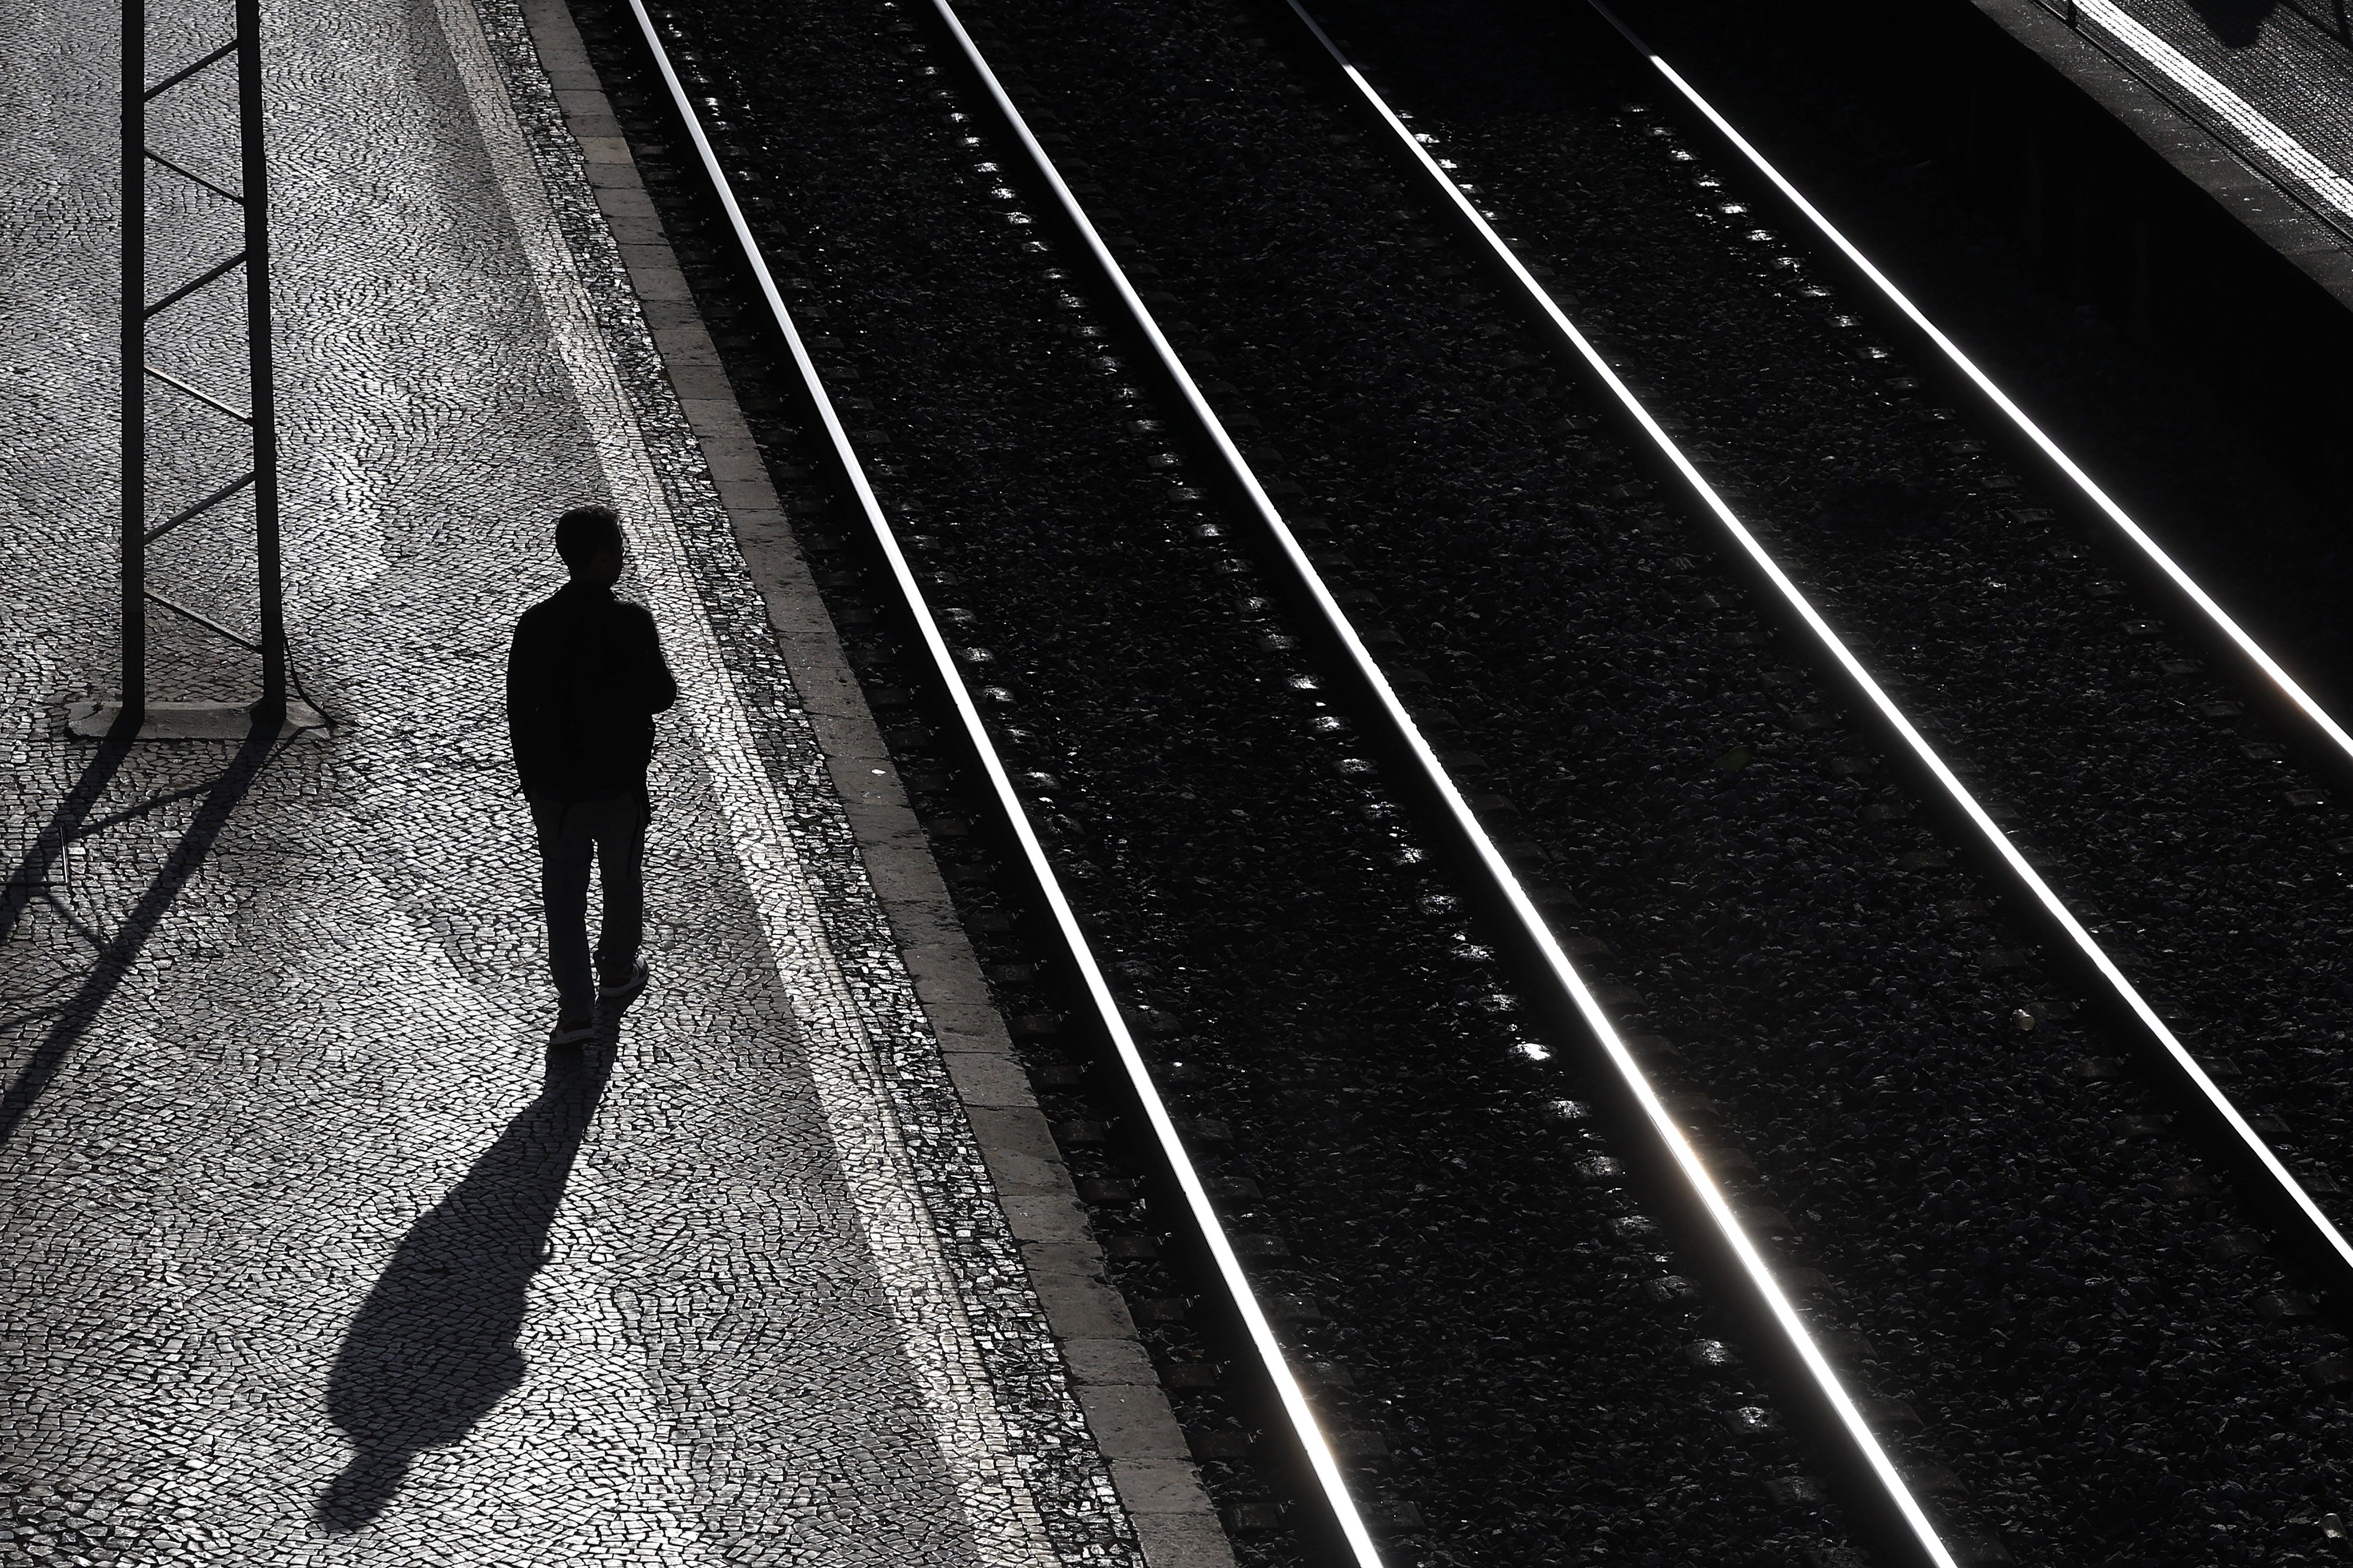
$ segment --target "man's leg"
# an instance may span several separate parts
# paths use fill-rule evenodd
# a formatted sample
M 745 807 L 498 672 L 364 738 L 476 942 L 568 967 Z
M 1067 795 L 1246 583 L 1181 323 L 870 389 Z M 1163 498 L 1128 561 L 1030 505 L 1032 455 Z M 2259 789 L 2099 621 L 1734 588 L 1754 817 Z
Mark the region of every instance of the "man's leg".
M 596 952 L 596 968 L 607 986 L 620 986 L 631 977 L 642 941 L 643 906 L 642 865 L 646 816 L 643 802 L 634 797 L 613 803 L 598 803 L 596 847 L 603 900 L 603 915 Z
M 534 800 L 531 803 L 541 859 L 541 882 L 551 973 L 559 996 L 560 1020 L 565 1023 L 586 1022 L 594 1018 L 596 997 L 586 925 L 586 891 L 595 841 L 587 822 L 594 807 L 581 804 Z

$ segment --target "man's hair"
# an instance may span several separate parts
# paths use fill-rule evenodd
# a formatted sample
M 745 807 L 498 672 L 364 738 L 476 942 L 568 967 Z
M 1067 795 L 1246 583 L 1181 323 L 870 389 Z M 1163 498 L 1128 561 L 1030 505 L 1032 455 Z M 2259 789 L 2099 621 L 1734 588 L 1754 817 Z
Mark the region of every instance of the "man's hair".
M 554 532 L 555 550 L 569 570 L 576 571 L 606 547 L 619 548 L 622 542 L 622 530 L 617 513 L 608 506 L 592 505 L 569 510 L 557 519 Z

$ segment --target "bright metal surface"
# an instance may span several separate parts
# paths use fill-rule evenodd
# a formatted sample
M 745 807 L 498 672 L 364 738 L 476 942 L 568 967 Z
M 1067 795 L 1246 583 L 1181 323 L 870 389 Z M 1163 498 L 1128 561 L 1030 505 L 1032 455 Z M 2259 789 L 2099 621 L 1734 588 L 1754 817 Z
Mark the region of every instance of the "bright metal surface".
M 1954 1559 L 1861 1413 L 1681 1129 L 1673 1121 L 1634 1058 L 1575 973 L 1501 858 L 1481 835 L 1479 842 L 1484 858 L 1562 984 L 1571 994 L 1661 1140 L 1666 1146 L 1866 1466 L 1925 1554 L 1940 1568 L 1954 1568 Z M 1369 109 L 1388 127 L 1440 195 L 1475 232 L 1571 346 L 1805 618 L 1828 647 L 1905 731 L 1940 772 L 1942 766 L 1814 610 L 1594 348 L 1396 113 L 1297 0 L 1288 1 Z M 1469 823 L 1470 814 L 1448 784 L 1446 788 L 1458 814 Z
M 1662 432 L 1653 436 L 1704 499 L 1771 575 L 1905 740 L 2021 882 L 2093 966 L 2304 1220 L 2316 1240 L 2347 1271 L 2353 1271 L 2353 1247 L 2085 929 L 1803 600 Z M 1602 3 L 1588 1 L 1899 310 L 2139 548 L 2348 756 L 2353 756 L 2353 736 L 2349 736 L 1976 365 L 1709 103 Z M 1528 285 L 1555 316 L 1559 312 L 1531 279 Z
M 1974 825 L 2005 866 L 2069 938 L 2304 1220 L 2316 1239 L 2348 1271 L 2353 1271 L 2353 1247 L 2097 942 L 2035 870 L 1753 534 L 1742 522 L 1399 119 L 1303 9 L 1299 13 L 1373 109 L 1568 345 L 1581 357 L 1915 757 Z M 1656 56 L 1647 57 L 1914 319 L 2011 416 L 2269 672 L 2278 668 L 1989 381 L 1904 298 L 1714 110 Z M 2275 679 L 2337 738 L 2344 735 L 2282 672 Z M 1637 46 L 1643 47 L 1598 0 L 1588 0 Z M 1885 1461 L 1873 1444 L 1874 1469 Z M 1851 1428 L 1862 1433 L 1860 1416 L 1851 1416 Z
M 188 383 L 150 364 L 142 367 L 146 375 L 171 386 L 190 397 L 242 424 L 250 425 L 254 419 L 250 414 L 238 410 Z
M 142 590 L 143 600 L 168 610 L 241 647 L 257 654 L 263 652 L 259 644 L 248 637 L 197 611 L 150 589 Z
M 934 669 L 1042 895 L 1208 1249 L 1314 1469 L 1325 1499 L 1360 1568 L 1380 1568 L 1380 1560 L 1330 1448 L 1243 1270 L 1174 1122 L 978 713 L 976 704 L 775 281 L 772 272 L 642 0 L 630 0 L 631 9 L 707 175 L 812 401 L 820 422 L 914 622 Z M 942 3 L 940 14 L 1049 180 L 1067 204 L 1070 195 L 952 11 Z

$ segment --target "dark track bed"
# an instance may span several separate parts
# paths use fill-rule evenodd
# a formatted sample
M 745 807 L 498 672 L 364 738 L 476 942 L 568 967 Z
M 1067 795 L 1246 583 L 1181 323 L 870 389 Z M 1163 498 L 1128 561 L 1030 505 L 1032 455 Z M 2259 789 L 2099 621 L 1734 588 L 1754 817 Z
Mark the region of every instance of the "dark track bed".
M 1340 1368 L 1317 1382 L 1366 1497 L 1412 1502 L 1430 1524 L 1388 1547 L 1396 1563 L 1559 1562 L 1656 1551 L 1677 1562 L 1792 1563 L 1844 1547 L 1834 1507 L 1778 1508 L 1762 1483 L 1804 1468 L 1786 1436 L 1734 1431 L 1731 1412 L 1765 1406 L 1744 1373 L 1694 1364 L 1684 1347 L 1731 1331 L 1679 1286 L 1672 1249 L 1622 1193 L 1556 1072 L 1530 1059 L 1507 984 L 1419 858 L 1394 806 L 1338 765 L 1352 754 L 1349 722 L 1294 681 L 1306 673 L 1219 514 L 1172 493 L 1185 479 L 1130 373 L 1104 370 L 1103 331 L 1065 258 L 1030 251 L 981 163 L 1004 153 L 965 146 L 887 31 L 889 9 L 799 10 L 786 39 L 765 12 L 674 14 L 680 62 L 721 105 L 730 161 L 758 173 L 756 214 L 893 513 L 975 672 L 1007 752 L 1030 768 L 1039 822 L 1145 1037 L 1171 1077 L 1239 1233 L 1276 1237 L 1289 1252 L 1252 1265 L 1262 1290 L 1313 1299 L 1324 1320 L 1289 1327 L 1303 1359 Z M 754 417 L 768 416 L 772 464 L 797 507 L 821 501 L 800 465 L 815 449 L 782 424 L 773 351 L 751 331 L 714 232 L 682 244 Z M 583 5 L 582 23 L 676 227 L 690 224 L 691 172 L 670 165 L 663 110 L 619 13 Z M 873 695 L 892 713 L 913 667 L 867 609 L 846 512 L 798 520 Z M 914 721 L 889 731 L 971 915 L 1000 913 L 960 795 Z M 1080 1134 L 1068 1150 L 1103 1236 L 1149 1244 L 1159 1220 L 1103 1187 L 1125 1174 L 1117 1150 Z M 979 941 L 1018 1021 L 1051 1006 L 1050 958 L 980 919 Z M 1034 1048 L 1047 1112 L 1071 1130 L 1092 1113 L 1050 1036 Z M 1131 1301 L 1155 1304 L 1199 1288 L 1145 1257 L 1114 1266 Z M 1171 1393 L 1188 1428 L 1214 1433 L 1239 1419 L 1225 1397 L 1176 1380 Z M 1219 1503 L 1250 1504 L 1265 1484 L 1247 1462 L 1205 1466 Z M 1166 1369 L 1197 1364 L 1204 1347 L 1183 1326 L 1145 1329 Z M 1246 1561 L 1289 1561 L 1287 1535 L 1238 1531 Z
M 1645 534 L 1603 447 L 1561 427 L 1508 368 L 1517 341 L 1476 316 L 1484 300 L 1401 244 L 1392 184 L 1352 154 L 1349 128 L 1286 103 L 1248 12 L 994 6 L 1008 54 L 1023 60 L 1189 315 L 1215 324 L 1221 373 L 1299 459 L 1295 473 L 1403 630 L 1537 838 L 1573 868 L 1630 979 L 1799 1226 L 1788 1249 L 1847 1288 L 1841 1318 L 1875 1342 L 1862 1381 L 1923 1407 L 1931 1438 L 1972 1495 L 1941 1500 L 1962 1522 L 1999 1527 L 2024 1557 L 2098 1562 L 2117 1552 L 2221 1553 L 2314 1544 L 2310 1517 L 2341 1494 L 2342 1409 L 2297 1369 L 2343 1342 L 2329 1330 L 2267 1325 L 2257 1292 L 2284 1282 L 2207 1260 L 2246 1219 L 2179 1179 L 2195 1165 L 2126 1080 L 2070 1081 L 2079 1060 L 2106 1058 L 1961 877 L 1905 871 L 1857 818 L 1902 815 L 1831 742 L 1776 738 L 1801 697 L 1721 643 L 1745 618 L 1672 591 L 1692 536 Z M 2096 776 L 2086 767 L 2025 794 L 2050 741 L 2019 730 L 2014 693 L 2061 700 L 2064 742 L 2095 745 L 2124 706 L 2130 739 L 2224 797 L 2270 855 L 2309 861 L 2317 834 L 2232 774 L 2253 763 L 2185 710 L 2221 696 L 2113 628 L 2134 612 L 2068 595 L 2064 563 L 2031 578 L 2011 565 L 2065 542 L 2014 512 L 2038 500 L 1949 443 L 1968 437 L 1870 363 L 1743 214 L 1721 213 L 1648 116 L 1620 112 L 1640 80 L 1560 50 L 1546 114 L 1478 121 L 1481 142 L 1431 116 L 1417 121 L 1506 215 L 1522 181 L 1565 202 L 1558 233 L 1515 224 L 1599 310 L 1605 346 L 1724 468 L 1736 443 L 1747 497 L 1790 502 L 1769 512 L 1844 617 L 1910 610 L 1876 658 L 1943 676 L 1941 731 L 2009 744 L 1964 752 L 2006 809 L 2041 808 Z M 2059 599 L 1992 621 L 1947 580 L 1999 574 Z M 2247 981 L 2242 949 L 2216 942 L 2182 969 Z M 1824 425 L 1873 460 L 1820 468 Z M 2294 965 L 2263 974 L 2278 1018 L 2298 1004 Z M 2009 655 L 1997 677 L 1957 689 L 1984 648 Z M 1508 170 L 1474 158 L 1505 144 L 1523 149 Z M 2099 682 L 2088 702 L 2052 666 Z
M 1711 556 L 1528 335 L 1284 53 L 1268 15 L 1214 5 L 1037 3 L 966 13 L 1124 255 L 1147 263 L 1155 310 L 1293 510 L 1330 521 L 1314 549 L 1362 621 L 1394 625 L 1409 701 L 1482 795 L 1482 811 L 1584 900 L 1564 927 L 1759 1229 L 1772 1236 L 1857 1390 L 1913 1406 L 1925 1428 L 1881 1418 L 1935 1512 L 2030 1562 L 2297 1562 L 2347 1489 L 2343 1406 L 2298 1370 L 2345 1342 L 2275 1293 L 2296 1280 L 2238 1238 L 2253 1227 L 2132 1077 L 2077 1065 L 2116 1056 L 1926 829 Z M 1841 1537 L 1830 1516 L 1777 1511 L 1760 1481 L 1798 1468 L 1792 1449 L 1736 1447 L 1715 1415 L 1746 1396 L 1705 1387 L 1675 1352 L 1699 1329 L 1647 1299 L 1673 1264 L 1614 1230 L 1625 1200 L 1574 1174 L 1599 1144 L 1554 1109 L 1565 1079 L 1521 1057 L 1505 987 L 1373 795 L 1338 773 L 1350 721 L 1299 689 L 1228 519 L 1171 498 L 1169 416 L 1123 392 L 1078 264 L 1022 248 L 1035 201 L 1007 147 L 961 145 L 934 92 L 955 80 L 916 7 L 826 5 L 778 18 L 714 5 L 674 15 L 764 200 L 757 216 L 871 407 L 886 504 L 918 535 L 937 602 L 969 608 L 1007 745 L 1038 769 L 1056 857 L 1169 1057 L 1198 1066 L 1187 1109 L 1221 1120 L 1293 1256 L 1264 1278 L 1327 1304 L 1304 1348 L 1356 1369 L 1348 1415 L 1394 1448 L 1373 1489 L 1414 1501 L 1430 1523 L 1396 1555 L 1430 1563 L 1788 1561 Z M 1457 123 L 1438 84 L 1419 122 L 1553 262 L 1607 349 L 1742 490 L 1835 607 L 2004 806 L 2042 826 L 2073 879 L 2169 945 L 2168 1010 L 2269 1008 L 2263 1029 L 2295 1026 L 2343 881 L 2314 851 L 2323 830 L 2194 706 L 2228 696 L 2116 626 L 2136 617 L 2050 526 L 2010 515 L 2038 503 L 1876 363 L 1840 310 L 1677 161 L 1599 42 L 1546 58 L 1545 96 Z M 2209 1034 L 2200 1047 L 2237 1058 L 2250 1098 L 2333 1092 L 2333 1058 Z M 605 69 L 628 104 L 627 42 L 603 16 Z M 1141 1261 L 1121 1281 L 1139 1300 L 1183 1288 Z M 748 333 L 734 350 L 757 413 L 763 346 Z M 876 685 L 897 679 L 888 637 L 864 640 Z M 1227 1418 L 1215 1395 L 1179 1394 L 1190 1426 Z M 2327 1130 L 2296 1121 L 2303 1158 L 2333 1160 Z M 1250 1474 L 1210 1466 L 1222 1501 L 1250 1495 Z M 2179 797 L 2119 800 L 2119 768 Z M 2265 880 L 2294 880 L 2297 906 L 2252 903 Z M 1101 1228 L 1149 1230 L 1151 1216 L 1100 1207 Z M 1415 53 L 1356 19 L 1380 54 Z M 710 309 L 729 314 L 714 249 Z

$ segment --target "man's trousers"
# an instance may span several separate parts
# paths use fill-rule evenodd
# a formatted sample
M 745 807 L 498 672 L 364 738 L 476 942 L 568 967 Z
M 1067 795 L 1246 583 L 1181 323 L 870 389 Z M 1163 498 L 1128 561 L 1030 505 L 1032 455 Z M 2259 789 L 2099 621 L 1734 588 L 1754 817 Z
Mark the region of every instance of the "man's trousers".
M 615 984 L 628 978 L 638 955 L 642 933 L 643 904 L 641 865 L 649 810 L 646 796 L 640 794 L 608 799 L 574 802 L 533 799 L 531 804 L 542 866 L 542 889 L 551 969 L 565 1021 L 586 1020 L 595 1015 L 596 990 L 586 923 L 586 894 L 593 858 L 601 873 L 603 911 L 594 958 L 595 969 Z

